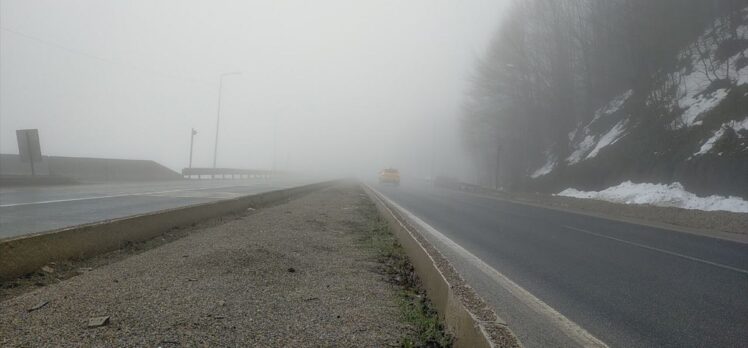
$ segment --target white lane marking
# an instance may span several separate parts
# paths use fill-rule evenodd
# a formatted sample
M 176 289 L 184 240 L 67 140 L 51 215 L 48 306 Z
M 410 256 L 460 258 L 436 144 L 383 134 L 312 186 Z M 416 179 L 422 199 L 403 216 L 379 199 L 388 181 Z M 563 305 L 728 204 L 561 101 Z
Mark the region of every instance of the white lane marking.
M 242 193 L 224 192 L 197 192 L 193 191 L 191 192 L 179 193 L 157 194 L 149 194 L 148 197 L 157 197 L 180 198 L 193 198 L 216 199 L 230 199 L 239 197 L 243 195 Z
M 164 191 L 142 192 L 110 195 L 98 196 L 93 196 L 76 198 L 30 202 L 23 203 L 1 204 L 0 208 L 6 207 L 10 207 L 43 204 L 90 200 L 122 197 L 133 196 L 154 195 L 178 192 L 196 191 L 201 190 L 219 189 L 238 186 L 236 185 L 229 186 L 213 187 L 202 188 L 186 189 L 168 190 Z
M 380 197 L 393 207 L 398 210 L 411 221 L 421 227 L 425 231 L 431 234 L 447 247 L 451 249 L 468 262 L 488 276 L 500 286 L 510 293 L 523 304 L 544 317 L 554 326 L 568 337 L 579 344 L 584 347 L 608 347 L 606 344 L 572 321 L 523 288 L 501 273 L 464 248 L 447 237 L 446 236 L 376 190 L 368 186 L 372 191 L 377 193 Z
M 646 249 L 693 261 L 741 273 L 748 274 L 748 270 L 738 268 L 718 263 L 695 257 L 663 249 L 629 241 L 582 229 L 566 225 L 562 225 L 562 227 L 584 233 L 595 236 L 612 240 L 619 242 Z

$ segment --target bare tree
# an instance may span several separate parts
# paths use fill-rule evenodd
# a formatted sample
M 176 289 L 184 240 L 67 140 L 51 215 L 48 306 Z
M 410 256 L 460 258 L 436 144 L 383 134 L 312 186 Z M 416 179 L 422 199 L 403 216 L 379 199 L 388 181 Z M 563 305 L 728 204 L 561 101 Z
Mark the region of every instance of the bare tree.
M 688 46 L 716 16 L 740 8 L 734 0 L 514 0 L 487 54 L 476 66 L 474 79 L 464 105 L 463 131 L 466 138 L 466 146 L 485 173 L 482 177 L 493 185 L 521 189 L 531 169 L 551 157 L 562 158 L 569 150 L 569 132 L 592 119 L 595 110 L 626 90 L 645 91 L 650 101 L 663 105 L 673 98 L 674 88 L 680 84 L 680 77 L 663 67 L 676 66 L 677 54 Z M 702 63 L 712 78 L 725 78 L 715 68 L 715 63 L 705 58 Z M 693 48 L 700 50 L 714 42 L 703 42 Z

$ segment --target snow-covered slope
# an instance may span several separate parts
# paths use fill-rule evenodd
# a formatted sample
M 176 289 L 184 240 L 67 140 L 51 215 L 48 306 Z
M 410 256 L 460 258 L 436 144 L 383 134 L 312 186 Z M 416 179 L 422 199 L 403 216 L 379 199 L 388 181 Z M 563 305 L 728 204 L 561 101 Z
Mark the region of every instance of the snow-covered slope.
M 717 143 L 722 139 L 725 134 L 726 130 L 732 130 L 740 138 L 748 138 L 748 135 L 743 131 L 748 131 L 748 117 L 747 117 L 741 121 L 731 121 L 723 124 L 718 130 L 714 131 L 712 136 L 702 144 L 698 152 L 695 153 L 694 156 L 698 156 L 706 154 L 712 151 L 716 143 Z M 721 156 L 721 153 L 716 154 Z
M 583 160 L 595 157 L 601 149 L 614 143 L 620 139 L 625 133 L 627 120 L 621 120 L 613 125 L 604 133 L 597 133 L 592 130 L 592 127 L 604 122 L 606 118 L 618 112 L 626 101 L 631 97 L 633 90 L 629 90 L 614 98 L 607 104 L 597 110 L 594 114 L 594 118 L 586 125 L 580 129 L 575 129 L 569 133 L 569 139 L 573 148 L 573 152 L 566 157 L 566 162 L 571 165 L 578 163 Z
M 550 154 L 547 154 L 547 157 L 545 165 L 544 165 L 531 174 L 531 178 L 536 178 L 545 175 L 549 173 L 554 169 L 557 164 L 557 159 Z
M 717 19 L 675 57 L 678 65 L 665 70 L 650 88 L 626 89 L 604 102 L 589 116 L 590 120 L 569 131 L 567 144 L 555 143 L 546 150 L 544 162 L 535 162 L 527 171 L 528 178 L 542 187 L 568 187 L 600 179 L 586 188 L 598 189 L 629 180 L 661 182 L 681 182 L 689 188 L 696 186 L 699 193 L 735 192 L 722 186 L 740 189 L 739 196 L 748 197 L 748 7 L 744 7 L 740 25 L 728 25 L 726 19 Z
M 731 35 L 724 22 L 718 19 L 714 25 L 714 30 L 708 30 L 680 54 L 680 59 L 689 62 L 681 70 L 673 74 L 673 78 L 680 80 L 677 93 L 677 106 L 682 112 L 680 116 L 672 122 L 671 126 L 677 128 L 701 125 L 700 118 L 720 104 L 727 96 L 731 86 L 737 86 L 748 83 L 748 67 L 739 63 L 748 55 L 748 48 L 725 59 L 718 58 L 719 44 L 729 41 Z M 748 25 L 743 25 L 737 28 L 738 35 L 744 39 L 748 39 Z M 728 81 L 731 84 L 713 88 L 709 88 L 721 80 Z

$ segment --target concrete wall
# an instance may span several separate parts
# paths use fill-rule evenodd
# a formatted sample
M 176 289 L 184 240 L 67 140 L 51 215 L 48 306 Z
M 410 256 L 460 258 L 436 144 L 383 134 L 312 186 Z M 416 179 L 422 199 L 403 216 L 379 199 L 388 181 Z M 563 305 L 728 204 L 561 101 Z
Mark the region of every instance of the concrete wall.
M 153 161 L 143 160 L 110 159 L 73 157 L 43 156 L 43 160 L 35 164 L 35 172 L 39 175 L 51 175 L 67 177 L 82 181 L 135 181 L 158 180 L 177 180 L 182 178 L 180 174 Z M 12 154 L 0 154 L 0 175 L 30 175 L 31 171 L 29 163 L 22 163 L 18 155 Z
M 37 186 L 60 185 L 69 185 L 78 184 L 78 182 L 73 179 L 67 177 L 43 175 L 38 176 L 20 175 L 0 175 L 0 187 L 25 186 Z
M 0 175 L 30 175 L 31 171 L 29 163 L 21 163 L 19 155 L 12 154 L 0 154 Z M 36 175 L 49 175 L 49 162 L 47 156 L 43 156 L 42 162 L 36 162 L 34 165 Z
M 37 270 L 49 262 L 73 259 L 83 259 L 120 248 L 127 243 L 143 241 L 153 238 L 175 227 L 188 226 L 194 223 L 228 214 L 243 212 L 250 207 L 256 208 L 286 201 L 291 198 L 331 185 L 331 182 L 320 183 L 215 202 L 201 204 L 79 226 L 32 235 L 21 236 L 0 241 L 0 280 L 14 278 Z

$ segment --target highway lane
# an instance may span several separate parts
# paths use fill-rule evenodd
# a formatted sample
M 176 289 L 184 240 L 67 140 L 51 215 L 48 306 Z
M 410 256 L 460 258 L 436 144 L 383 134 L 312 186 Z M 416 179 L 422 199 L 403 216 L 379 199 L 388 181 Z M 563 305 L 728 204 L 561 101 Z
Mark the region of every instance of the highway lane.
M 124 217 L 194 204 L 214 201 L 302 185 L 315 182 L 313 178 L 293 177 L 283 177 L 270 179 L 214 180 L 180 180 L 176 181 L 109 183 L 37 187 L 14 187 L 0 188 L 0 239 L 111 219 Z
M 639 347 L 660 346 L 738 347 L 748 342 L 748 245 L 739 243 L 645 226 L 518 204 L 472 194 L 431 188 L 425 185 L 403 185 L 399 187 L 377 185 L 373 187 L 500 273 L 598 339 L 611 346 Z M 436 241 L 437 245 L 478 293 L 493 306 L 526 346 L 571 346 L 577 343 L 549 314 L 534 309 L 498 283 L 501 278 L 486 271 L 443 243 Z

